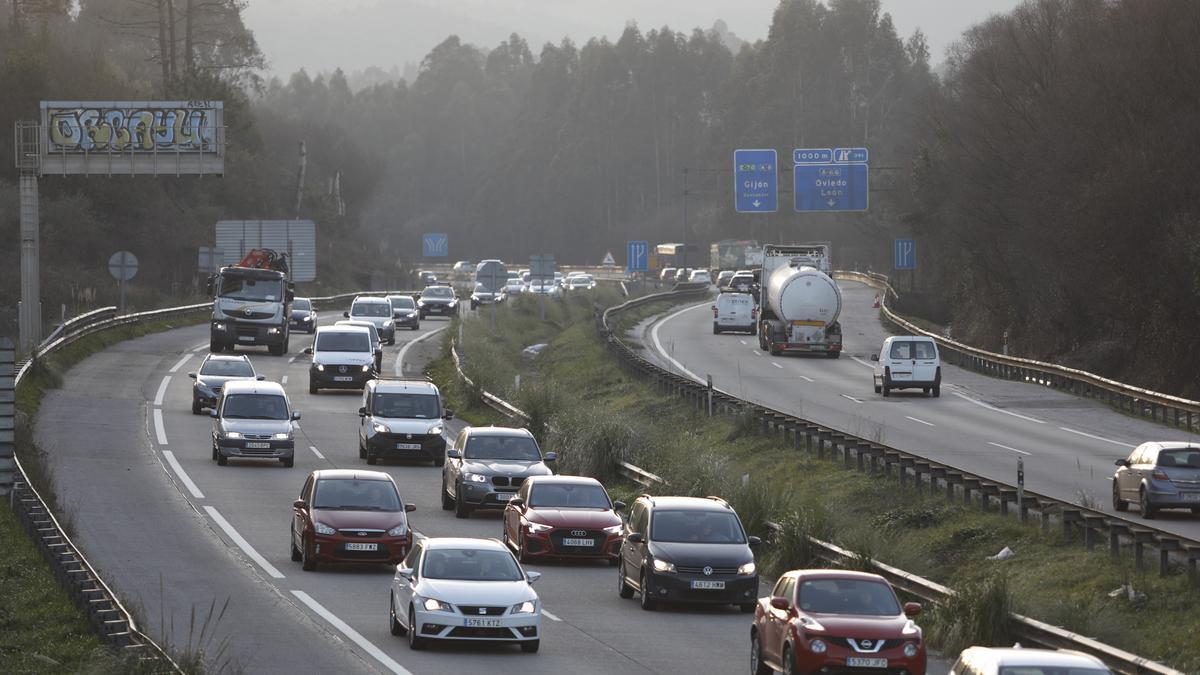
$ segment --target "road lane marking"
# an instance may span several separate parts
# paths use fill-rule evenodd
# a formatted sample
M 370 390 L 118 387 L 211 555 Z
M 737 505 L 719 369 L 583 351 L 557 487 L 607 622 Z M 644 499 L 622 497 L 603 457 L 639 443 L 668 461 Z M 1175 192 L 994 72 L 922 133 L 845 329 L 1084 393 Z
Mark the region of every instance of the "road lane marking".
M 748 345 L 747 341 L 745 340 L 739 340 L 740 343 L 745 346 L 746 345 Z
M 1132 448 L 1137 446 L 1099 436 L 1076 430 L 1065 427 L 1058 427 L 1062 430 L 1074 434 L 1124 447 L 1127 448 Z
M 839 395 L 844 398 L 845 398 L 857 403 L 863 403 L 863 401 L 859 399 L 844 393 Z
M 199 344 L 189 349 L 192 352 L 199 352 L 206 349 L 210 348 L 210 344 L 209 340 Z
M 908 416 L 904 416 L 910 420 L 927 426 L 934 427 L 937 425 L 914 417 Z
M 1028 421 L 1040 424 L 1045 424 L 1045 421 L 1017 413 L 999 408 L 957 392 L 950 392 L 962 399 L 989 410 L 1005 414 Z
M 799 375 L 800 378 L 808 382 L 815 382 L 815 380 L 814 379 L 804 375 Z
M 325 456 L 314 446 L 310 446 L 310 450 L 320 459 L 325 460 Z
M 295 363 L 300 356 L 300 354 L 296 354 L 289 359 L 289 363 Z
M 755 348 L 751 348 L 752 353 L 756 356 L 760 356 L 762 355 L 759 349 Z
M 266 571 L 269 576 L 278 579 L 285 578 L 283 574 L 255 550 L 214 507 L 205 504 L 204 508 L 209 515 L 246 555 Z
M 772 365 L 777 368 L 782 369 L 783 369 L 783 366 L 780 364 L 776 362 L 771 362 Z
M 436 330 L 427 333 L 405 343 L 398 353 L 394 365 L 394 371 L 397 376 L 403 376 L 403 360 L 408 350 L 414 345 L 419 342 L 445 330 L 449 326 L 445 326 Z
M 194 498 L 199 499 L 203 499 L 204 495 L 184 470 L 172 452 L 168 450 L 163 450 L 163 454 L 168 463 Z
M 174 373 L 178 371 L 181 367 L 189 361 L 192 355 L 188 354 L 183 357 L 169 369 L 168 373 Z
M 397 675 L 414 675 L 406 669 L 342 620 L 326 609 L 314 599 L 303 591 L 293 590 L 292 594 L 310 609 L 321 617 L 380 663 L 384 668 Z
M 662 345 L 658 334 L 659 328 L 667 322 L 679 315 L 685 312 L 703 308 L 707 305 L 699 304 L 691 307 L 686 307 L 671 314 L 655 324 L 651 329 L 651 335 L 652 341 L 660 355 L 673 365 L 681 372 L 698 382 L 704 383 L 707 382 L 688 369 L 681 363 L 668 354 Z
M 166 390 L 172 378 L 173 377 L 169 375 L 164 377 L 159 386 L 155 396 L 154 403 L 155 406 L 162 406 Z
M 1024 455 L 1029 456 L 1033 454 L 1031 453 L 1005 445 L 992 442 L 988 442 L 988 444 L 997 447 L 1015 452 Z
M 874 369 L 874 364 L 855 356 L 851 356 L 851 359 L 869 368 Z
M 285 386 L 288 382 L 289 376 L 285 374 L 281 378 L 281 384 Z
M 157 439 L 158 445 L 168 445 L 168 441 L 166 436 L 161 407 L 153 409 L 153 421 Z
M 542 615 L 554 621 L 560 622 L 563 620 L 547 610 L 543 608 Z

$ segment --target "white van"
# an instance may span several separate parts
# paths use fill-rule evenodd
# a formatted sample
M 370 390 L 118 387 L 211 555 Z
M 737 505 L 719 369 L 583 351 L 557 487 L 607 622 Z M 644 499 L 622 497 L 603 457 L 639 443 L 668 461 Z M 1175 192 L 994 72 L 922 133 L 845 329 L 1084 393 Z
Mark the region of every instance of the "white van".
M 935 397 L 940 397 L 941 371 L 940 356 L 935 342 L 931 337 L 917 336 L 893 336 L 885 339 L 880 353 L 871 355 L 871 360 L 875 361 L 873 379 L 875 392 L 887 397 L 893 389 L 904 389 L 921 388 L 925 394 L 931 393 Z
M 757 312 L 752 295 L 747 293 L 729 292 L 723 292 L 718 295 L 715 303 L 712 307 L 713 313 L 713 333 L 717 334 L 727 331 L 745 331 L 752 335 L 756 335 Z

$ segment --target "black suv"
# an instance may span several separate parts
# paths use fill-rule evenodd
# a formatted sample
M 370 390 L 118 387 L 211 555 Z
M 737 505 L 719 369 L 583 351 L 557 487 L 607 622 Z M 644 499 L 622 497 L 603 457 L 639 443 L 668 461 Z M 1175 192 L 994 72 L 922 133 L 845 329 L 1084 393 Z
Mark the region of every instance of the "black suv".
M 543 455 L 533 435 L 527 429 L 500 427 L 469 427 L 460 433 L 453 447 L 447 451 L 442 480 L 442 507 L 446 510 L 455 510 L 456 517 L 467 518 L 475 509 L 504 509 L 527 478 L 532 476 L 553 475 L 547 464 L 556 460 L 556 453 L 550 452 Z
M 443 466 L 445 462 L 444 420 L 453 419 L 453 412 L 443 408 L 439 390 L 432 382 L 426 380 L 379 379 L 366 382 L 364 390 L 363 405 L 360 409 L 359 456 L 373 466 L 381 458 L 432 460 L 435 466 Z
M 744 612 L 753 612 L 757 601 L 759 577 L 751 548 L 762 543 L 758 537 L 747 536 L 737 515 L 728 503 L 718 497 L 655 497 L 643 495 L 634 502 L 625 526 L 618 568 L 619 597 L 630 598 L 639 591 L 643 610 L 654 610 L 660 601 L 691 603 L 736 605 Z

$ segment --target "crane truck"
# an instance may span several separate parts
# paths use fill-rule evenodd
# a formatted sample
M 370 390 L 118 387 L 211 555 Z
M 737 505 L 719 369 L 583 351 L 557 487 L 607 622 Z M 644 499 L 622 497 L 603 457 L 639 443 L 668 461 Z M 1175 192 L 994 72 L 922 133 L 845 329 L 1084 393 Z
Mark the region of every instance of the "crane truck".
M 759 348 L 774 355 L 789 353 L 823 354 L 830 358 L 839 358 L 842 348 L 842 332 L 838 320 L 842 304 L 841 292 L 835 281 L 824 271 L 829 269 L 828 246 L 824 244 L 809 245 L 764 245 L 759 292 L 760 317 L 758 329 Z
M 213 300 L 213 312 L 210 327 L 210 352 L 215 353 L 233 349 L 235 345 L 266 345 L 272 355 L 283 355 L 289 350 L 289 321 L 294 291 L 288 276 L 287 255 L 268 249 L 251 249 L 237 265 L 223 267 L 208 279 L 208 291 Z

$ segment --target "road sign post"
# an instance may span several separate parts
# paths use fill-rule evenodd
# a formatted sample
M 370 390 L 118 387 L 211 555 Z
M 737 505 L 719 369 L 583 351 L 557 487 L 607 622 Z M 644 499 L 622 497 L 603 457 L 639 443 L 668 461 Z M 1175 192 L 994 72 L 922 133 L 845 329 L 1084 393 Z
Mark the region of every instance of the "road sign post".
M 827 212 L 866 211 L 869 205 L 869 177 L 868 152 L 866 148 L 808 148 L 793 150 L 794 210 L 798 212 Z
M 448 256 L 448 234 L 444 233 L 427 233 L 423 235 L 422 247 L 423 257 L 444 257 Z
M 1021 522 L 1025 522 L 1027 518 L 1027 512 L 1024 499 L 1024 464 L 1023 457 L 1018 456 L 1017 461 L 1017 500 L 1019 516 Z
M 108 267 L 111 275 L 118 281 L 119 293 L 119 313 L 123 316 L 126 312 L 126 282 L 134 277 L 138 270 L 138 262 L 136 256 L 130 252 L 122 250 L 113 254 L 108 261 Z
M 537 280 L 540 290 L 539 294 L 540 298 L 540 312 L 541 320 L 545 321 L 545 285 L 548 281 L 553 283 L 555 270 L 555 257 L 551 254 L 530 256 L 530 267 L 531 281 Z
M 778 211 L 778 176 L 777 153 L 775 149 L 739 149 L 734 151 L 735 209 L 737 213 L 772 213 Z

